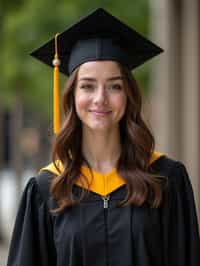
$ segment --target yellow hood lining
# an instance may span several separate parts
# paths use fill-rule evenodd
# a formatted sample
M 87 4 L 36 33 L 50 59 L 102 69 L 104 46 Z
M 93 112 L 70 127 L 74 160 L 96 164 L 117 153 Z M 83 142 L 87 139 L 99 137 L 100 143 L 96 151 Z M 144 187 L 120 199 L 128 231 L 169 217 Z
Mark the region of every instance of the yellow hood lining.
M 89 190 L 98 194 L 102 196 L 105 196 L 111 193 L 126 183 L 124 179 L 118 174 L 116 168 L 113 168 L 109 173 L 103 174 L 97 171 L 93 170 L 92 171 L 92 175 L 90 169 L 86 166 L 82 166 L 81 168 L 81 172 L 84 176 L 88 177 L 87 178 L 89 186 Z M 40 169 L 39 172 L 46 170 L 56 175 L 59 175 L 59 173 L 52 162 L 50 164 Z M 154 152 L 151 157 L 150 164 L 151 164 L 165 154 L 155 151 Z M 76 182 L 77 185 L 86 189 L 88 189 L 87 183 L 82 179 L 79 178 Z M 64 168 L 61 162 L 57 160 L 57 165 L 61 172 L 63 172 Z

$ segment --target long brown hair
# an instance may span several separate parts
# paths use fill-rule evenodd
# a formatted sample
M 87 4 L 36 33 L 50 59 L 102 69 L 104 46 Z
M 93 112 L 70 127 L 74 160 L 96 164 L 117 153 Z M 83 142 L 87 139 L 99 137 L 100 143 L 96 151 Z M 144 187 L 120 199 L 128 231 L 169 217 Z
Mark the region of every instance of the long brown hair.
M 154 208 L 160 205 L 162 198 L 162 184 L 160 176 L 156 175 L 149 166 L 150 159 L 155 147 L 155 142 L 152 134 L 142 118 L 142 96 L 138 85 L 131 72 L 125 67 L 118 63 L 122 74 L 125 78 L 124 85 L 127 95 L 127 103 L 125 113 L 120 122 L 121 154 L 117 163 L 117 170 L 120 176 L 124 178 L 127 184 L 127 194 L 120 206 L 124 205 L 132 204 L 136 206 L 140 206 L 145 203 L 147 203 Z M 62 211 L 67 207 L 71 206 L 81 201 L 86 194 L 83 189 L 79 199 L 74 199 L 72 189 L 74 184 L 78 178 L 87 180 L 87 178 L 81 174 L 80 168 L 83 163 L 87 164 L 90 169 L 90 165 L 84 157 L 81 150 L 82 132 L 81 122 L 76 113 L 74 101 L 74 90 L 76 85 L 78 72 L 79 68 L 76 68 L 67 81 L 63 94 L 63 109 L 64 121 L 59 132 L 55 137 L 53 142 L 52 157 L 55 167 L 59 170 L 56 161 L 60 160 L 64 167 L 64 171 L 58 175 L 53 177 L 50 188 L 52 195 L 57 202 L 58 208 L 53 211 L 57 212 Z

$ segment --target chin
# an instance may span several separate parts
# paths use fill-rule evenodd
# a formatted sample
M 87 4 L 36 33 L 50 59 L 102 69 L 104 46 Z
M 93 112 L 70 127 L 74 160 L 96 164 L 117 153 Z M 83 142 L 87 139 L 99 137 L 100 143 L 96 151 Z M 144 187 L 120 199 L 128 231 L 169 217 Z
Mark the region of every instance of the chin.
M 93 131 L 100 132 L 107 132 L 112 130 L 113 127 L 113 129 L 116 128 L 116 125 L 112 125 L 112 126 L 109 124 L 104 123 L 106 124 L 94 124 L 90 123 L 92 124 L 87 124 L 87 125 L 85 124 L 87 128 Z
M 95 126 L 91 127 L 90 125 L 89 129 L 93 131 L 100 132 L 106 131 L 110 130 L 110 127 L 105 127 Z

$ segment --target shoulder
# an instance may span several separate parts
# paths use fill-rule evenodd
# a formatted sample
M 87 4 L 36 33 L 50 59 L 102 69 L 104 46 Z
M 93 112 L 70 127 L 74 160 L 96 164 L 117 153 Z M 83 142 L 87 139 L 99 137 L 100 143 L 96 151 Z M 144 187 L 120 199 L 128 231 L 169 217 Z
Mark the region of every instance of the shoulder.
M 50 186 L 51 181 L 54 176 L 55 175 L 50 172 L 46 170 L 45 170 L 40 172 L 35 176 L 35 180 L 37 187 L 38 191 L 40 194 L 42 199 L 45 201 L 49 198 L 50 194 L 49 192 Z
M 180 161 L 174 159 L 166 155 L 164 155 L 162 156 L 152 164 L 152 168 L 157 171 L 162 175 L 166 175 L 168 176 L 175 172 L 178 172 L 182 170 L 186 170 L 185 165 Z
M 187 171 L 186 167 L 183 162 L 176 160 L 165 155 L 160 158 L 154 163 L 153 168 L 158 174 L 163 176 L 167 178 L 168 190 L 173 191 L 177 193 L 179 191 L 185 191 L 185 190 L 189 191 L 193 193 L 191 181 Z
M 27 201 L 35 201 L 39 204 L 46 202 L 49 198 L 50 194 L 49 195 L 50 182 L 53 177 L 53 174 L 48 171 L 43 171 L 30 178 L 29 179 L 27 182 L 23 191 L 22 200 Z

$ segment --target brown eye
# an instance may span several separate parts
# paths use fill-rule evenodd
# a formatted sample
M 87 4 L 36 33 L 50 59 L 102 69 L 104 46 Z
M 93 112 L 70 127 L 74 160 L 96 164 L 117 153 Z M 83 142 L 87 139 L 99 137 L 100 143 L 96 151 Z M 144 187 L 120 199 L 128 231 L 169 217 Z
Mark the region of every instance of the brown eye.
M 80 89 L 91 90 L 93 89 L 93 85 L 88 84 L 84 84 L 80 86 Z
M 114 84 L 109 87 L 113 90 L 121 90 L 121 88 L 122 88 L 120 84 Z

